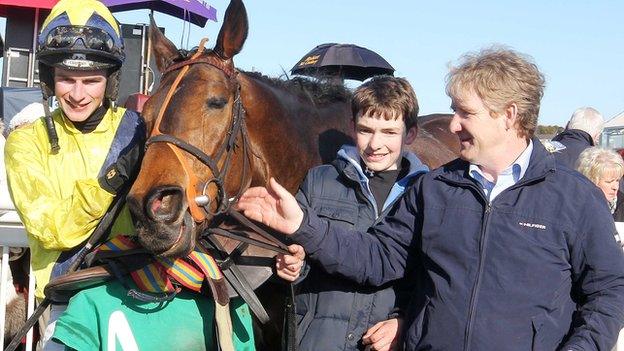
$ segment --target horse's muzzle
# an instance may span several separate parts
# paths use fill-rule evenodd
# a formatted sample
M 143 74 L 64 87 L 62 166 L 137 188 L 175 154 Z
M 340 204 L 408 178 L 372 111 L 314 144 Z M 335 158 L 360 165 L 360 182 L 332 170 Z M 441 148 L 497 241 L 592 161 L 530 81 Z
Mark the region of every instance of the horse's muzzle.
M 185 256 L 193 249 L 196 241 L 196 225 L 188 212 L 183 189 L 176 186 L 162 186 L 150 192 L 148 196 L 142 197 L 128 196 L 128 207 L 135 221 L 139 242 L 144 248 L 156 255 L 171 257 Z

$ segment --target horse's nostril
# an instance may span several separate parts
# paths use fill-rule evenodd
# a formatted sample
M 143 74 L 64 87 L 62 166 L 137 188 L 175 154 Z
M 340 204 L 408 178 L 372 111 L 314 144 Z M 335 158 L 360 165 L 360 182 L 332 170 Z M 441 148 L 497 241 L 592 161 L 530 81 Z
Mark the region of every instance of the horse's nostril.
M 147 209 L 147 213 L 150 218 L 156 221 L 163 222 L 173 222 L 178 218 L 181 211 L 183 199 L 183 194 L 181 190 L 176 188 L 166 188 L 155 191 L 146 205 Z

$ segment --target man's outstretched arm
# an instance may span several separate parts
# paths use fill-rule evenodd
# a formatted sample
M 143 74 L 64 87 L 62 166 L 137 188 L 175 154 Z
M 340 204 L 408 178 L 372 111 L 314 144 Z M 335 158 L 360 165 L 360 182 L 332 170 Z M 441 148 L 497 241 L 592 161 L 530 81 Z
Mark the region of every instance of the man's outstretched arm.
M 301 209 L 294 197 L 272 178 L 268 188 L 251 188 L 243 193 L 236 207 L 247 216 L 289 236 L 293 241 L 303 246 L 308 256 L 319 263 L 328 273 L 336 273 L 362 284 L 379 285 L 403 277 L 408 256 L 416 251 L 409 248 L 413 245 L 413 235 L 416 223 L 415 192 L 413 188 L 403 197 L 382 222 L 367 232 L 360 232 L 348 230 L 320 218 L 309 207 Z

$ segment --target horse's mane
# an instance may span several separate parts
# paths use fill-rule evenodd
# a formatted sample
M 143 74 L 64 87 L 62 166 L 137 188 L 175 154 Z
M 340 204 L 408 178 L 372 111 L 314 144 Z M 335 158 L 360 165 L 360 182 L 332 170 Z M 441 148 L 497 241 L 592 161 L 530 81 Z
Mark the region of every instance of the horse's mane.
M 343 85 L 330 80 L 320 80 L 301 77 L 296 77 L 289 79 L 284 79 L 266 76 L 259 72 L 255 71 L 247 71 L 241 70 L 241 72 L 250 77 L 280 89 L 285 90 L 302 98 L 312 101 L 313 104 L 322 106 L 334 103 L 345 103 L 349 102 L 352 96 L 351 90 Z M 173 61 L 175 62 L 184 61 L 197 52 L 197 46 L 190 50 L 179 49 L 180 56 Z
M 351 90 L 343 85 L 329 81 L 315 80 L 302 77 L 296 77 L 289 79 L 285 79 L 266 76 L 259 72 L 249 71 L 243 71 L 244 74 L 274 87 L 285 90 L 302 98 L 312 101 L 315 105 L 327 105 L 333 103 L 345 103 L 351 100 L 352 94 Z

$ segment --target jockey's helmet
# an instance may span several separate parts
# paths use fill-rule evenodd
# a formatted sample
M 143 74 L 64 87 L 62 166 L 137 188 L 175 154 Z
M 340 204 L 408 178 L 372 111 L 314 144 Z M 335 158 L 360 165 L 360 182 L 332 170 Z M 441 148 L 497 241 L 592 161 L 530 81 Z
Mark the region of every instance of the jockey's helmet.
M 105 97 L 112 101 L 117 99 L 120 69 L 125 58 L 123 41 L 119 24 L 105 5 L 96 0 L 61 0 L 52 9 L 50 14 L 43 23 L 41 31 L 38 37 L 36 57 L 39 61 L 39 73 L 42 91 L 46 99 L 54 94 L 54 67 L 59 67 L 69 70 L 107 70 L 108 79 Z

